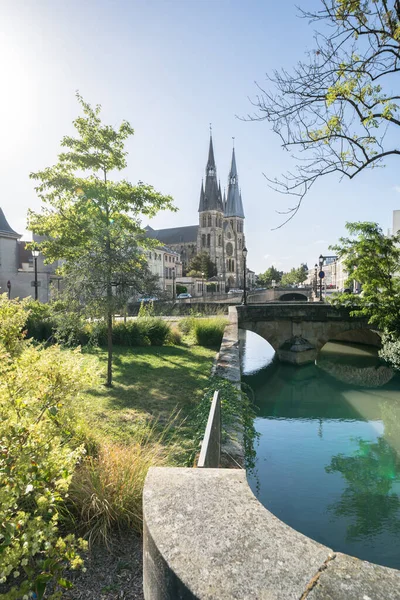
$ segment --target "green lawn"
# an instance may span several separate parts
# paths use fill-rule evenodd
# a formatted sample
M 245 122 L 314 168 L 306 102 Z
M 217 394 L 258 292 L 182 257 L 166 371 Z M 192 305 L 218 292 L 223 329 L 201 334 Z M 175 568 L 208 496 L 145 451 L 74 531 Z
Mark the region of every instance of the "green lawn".
M 163 425 L 168 422 L 173 414 L 179 411 L 177 422 L 180 426 L 180 437 L 190 436 L 187 423 L 181 424 L 190 413 L 193 407 L 202 397 L 205 384 L 210 375 L 211 365 L 216 351 L 199 346 L 165 346 L 161 347 L 140 347 L 136 348 L 114 347 L 114 386 L 110 388 L 100 385 L 95 389 L 89 390 L 83 398 L 80 408 L 81 415 L 95 435 L 103 440 L 126 442 L 132 441 L 154 424 Z M 97 356 L 104 365 L 104 373 L 106 366 L 106 350 L 94 349 L 89 353 Z

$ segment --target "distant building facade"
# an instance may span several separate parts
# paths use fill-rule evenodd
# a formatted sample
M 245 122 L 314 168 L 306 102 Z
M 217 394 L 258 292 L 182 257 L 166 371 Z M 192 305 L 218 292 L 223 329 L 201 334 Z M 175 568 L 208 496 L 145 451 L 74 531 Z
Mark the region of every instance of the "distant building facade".
M 245 245 L 244 222 L 244 213 L 241 192 L 239 187 L 235 153 L 233 148 L 231 164 L 228 180 L 227 195 L 221 193 L 221 186 L 218 181 L 214 153 L 212 137 L 210 136 L 209 150 L 205 178 L 201 185 L 199 208 L 199 224 L 190 226 L 155 230 L 148 226 L 146 229 L 149 236 L 160 241 L 181 255 L 184 276 L 186 275 L 190 261 L 199 253 L 205 251 L 216 265 L 218 276 L 227 288 L 243 288 L 244 261 L 242 252 Z
M 159 286 L 161 290 L 172 296 L 173 292 L 173 281 L 182 276 L 182 264 L 178 253 L 165 246 L 161 246 L 147 251 L 147 261 L 150 272 L 159 278 Z
M 21 240 L 22 236 L 12 229 L 7 220 L 2 209 L 0 207 L 0 293 L 9 293 L 10 298 L 24 298 L 30 296 L 35 297 L 34 278 L 34 264 L 32 254 L 25 247 L 28 242 Z M 48 266 L 43 264 L 43 257 L 39 255 L 37 263 L 38 299 L 43 302 L 48 302 L 51 292 L 51 286 L 57 278 L 54 274 L 54 266 Z

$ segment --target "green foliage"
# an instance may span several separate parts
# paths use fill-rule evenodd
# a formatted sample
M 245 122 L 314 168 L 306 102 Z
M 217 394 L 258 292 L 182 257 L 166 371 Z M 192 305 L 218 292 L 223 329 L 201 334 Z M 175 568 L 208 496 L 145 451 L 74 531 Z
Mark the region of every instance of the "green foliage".
M 5 597 L 10 600 L 16 600 L 34 593 L 38 599 L 43 599 L 47 585 L 51 580 L 54 591 L 50 598 L 60 598 L 59 589 L 71 586 L 62 576 L 65 568 L 77 568 L 83 564 L 77 552 L 84 544 L 71 535 L 63 536 L 59 530 L 60 508 L 66 496 L 73 472 L 84 451 L 83 447 L 71 441 L 71 405 L 82 390 L 96 381 L 96 375 L 89 361 L 77 352 L 64 352 L 57 346 L 43 349 L 24 340 L 22 330 L 27 314 L 24 304 L 8 300 L 2 295 L 0 303 L 0 476 L 2 484 L 0 488 L 0 583 L 8 590 Z
M 117 130 L 101 122 L 99 105 L 93 108 L 76 94 L 84 114 L 73 122 L 78 137 L 65 136 L 61 143 L 64 150 L 59 156 L 57 164 L 30 175 L 37 182 L 36 191 L 44 206 L 41 213 L 29 212 L 29 227 L 34 233 L 44 236 L 40 248 L 48 262 L 62 261 L 58 269 L 63 278 L 64 295 L 85 306 L 86 316 L 106 318 L 111 341 L 112 315 L 125 307 L 127 300 L 148 288 L 156 285 L 156 279 L 148 271 L 144 249 L 157 243 L 147 238 L 139 222 L 143 216 L 152 217 L 161 209 L 173 209 L 172 198 L 161 194 L 148 185 L 140 182 L 136 186 L 125 180 L 111 181 L 110 176 L 113 171 L 120 172 L 127 167 L 125 142 L 134 132 L 130 124 L 124 120 Z M 108 386 L 112 381 L 112 345 L 110 345 L 107 378 Z
M 290 70 L 286 68 L 267 75 L 267 83 L 259 86 L 262 90 L 256 101 L 260 113 L 254 118 L 268 121 L 296 162 L 296 166 L 280 179 L 268 179 L 276 190 L 298 197 L 298 203 L 287 210 L 289 220 L 296 214 L 305 195 L 319 178 L 334 173 L 351 179 L 366 169 L 381 166 L 388 156 L 399 157 L 399 151 L 396 144 L 400 123 L 399 91 L 393 79 L 400 57 L 400 6 L 395 0 L 322 0 L 314 11 L 300 10 L 300 15 L 310 23 L 321 25 L 314 35 L 314 47 L 306 51 L 307 58 Z
M 246 469 L 253 469 L 255 461 L 255 443 L 258 438 L 258 435 L 254 427 L 254 420 L 256 415 L 253 403 L 245 392 L 240 390 L 227 380 L 225 379 L 213 376 L 207 382 L 204 395 L 202 399 L 197 405 L 190 419 L 194 424 L 194 437 L 193 452 L 189 458 L 189 464 L 193 463 L 204 435 L 214 391 L 219 390 L 221 403 L 221 423 L 223 439 L 235 437 L 239 434 L 243 436 L 245 455 Z
M 200 345 L 208 347 L 219 347 L 221 344 L 225 328 L 228 322 L 225 318 L 215 317 L 216 318 L 198 319 L 195 320 L 193 328 L 193 332 L 195 336 L 196 342 Z
M 356 316 L 367 316 L 371 324 L 388 333 L 400 335 L 400 279 L 399 275 L 400 253 L 400 233 L 393 236 L 385 236 L 378 224 L 369 222 L 357 222 L 345 224 L 350 236 L 346 238 L 340 238 L 339 243 L 331 248 L 340 256 L 344 258 L 344 264 L 349 274 L 348 282 L 355 280 L 362 284 L 362 294 L 350 300 L 354 304 L 352 313 Z M 339 303 L 347 301 L 339 296 L 334 302 Z
M 178 295 L 182 293 L 187 293 L 187 287 L 183 285 L 179 284 L 176 284 L 176 295 Z
M 273 280 L 278 284 L 281 280 L 283 273 L 282 271 L 278 271 L 273 265 L 264 272 L 258 275 L 257 285 L 262 286 L 271 286 Z
M 391 367 L 397 371 L 400 371 L 400 339 L 392 334 L 385 334 L 382 339 L 382 348 L 379 352 L 379 356 L 388 363 Z
M 217 276 L 217 269 L 215 263 L 212 262 L 208 253 L 204 251 L 198 254 L 193 258 L 189 264 L 187 276 L 202 277 L 202 273 L 204 273 L 204 278 L 208 279 L 212 277 Z
M 282 274 L 281 284 L 282 286 L 295 285 L 302 283 L 307 279 L 308 273 L 308 269 L 307 265 L 303 264 L 298 268 L 291 268 L 290 272 Z

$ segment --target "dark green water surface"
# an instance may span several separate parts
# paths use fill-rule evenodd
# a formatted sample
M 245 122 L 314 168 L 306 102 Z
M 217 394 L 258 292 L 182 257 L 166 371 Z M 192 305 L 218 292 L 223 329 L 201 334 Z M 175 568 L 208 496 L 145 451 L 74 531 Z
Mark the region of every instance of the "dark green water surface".
M 247 331 L 242 344 L 242 365 L 244 372 L 243 380 L 253 388 L 258 412 L 255 425 L 260 437 L 257 448 L 256 468 L 248 477 L 249 483 L 256 496 L 272 513 L 295 529 L 335 550 L 377 563 L 400 569 L 400 379 L 397 375 L 390 382 L 379 388 L 357 387 L 340 381 L 317 366 L 292 367 L 278 363 L 273 357 L 273 350 L 265 341 Z M 326 347 L 324 355 L 334 362 L 350 364 L 357 368 L 377 364 L 376 351 L 369 347 L 337 343 Z

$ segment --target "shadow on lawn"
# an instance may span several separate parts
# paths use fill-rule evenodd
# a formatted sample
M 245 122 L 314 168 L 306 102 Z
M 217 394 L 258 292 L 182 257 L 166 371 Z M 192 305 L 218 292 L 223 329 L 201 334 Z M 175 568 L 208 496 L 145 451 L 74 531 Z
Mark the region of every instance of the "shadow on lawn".
M 136 348 L 116 348 L 114 358 L 114 384 L 112 388 L 99 388 L 86 392 L 91 396 L 101 398 L 102 408 L 115 411 L 130 409 L 148 414 L 154 417 L 180 411 L 183 418 L 189 414 L 192 408 L 201 397 L 204 384 L 210 375 L 212 357 L 208 354 L 194 353 L 190 348 L 171 346 L 166 347 Z M 105 353 L 101 353 L 100 358 L 105 357 Z

